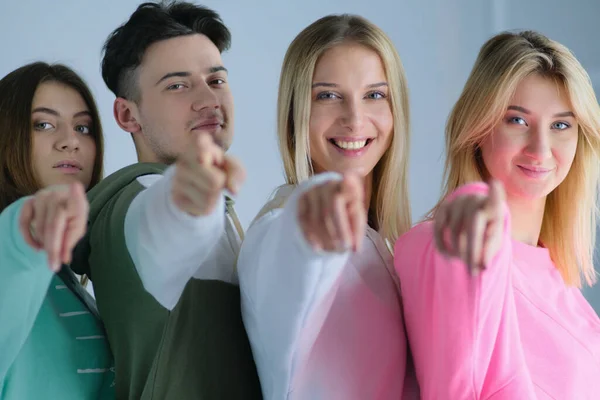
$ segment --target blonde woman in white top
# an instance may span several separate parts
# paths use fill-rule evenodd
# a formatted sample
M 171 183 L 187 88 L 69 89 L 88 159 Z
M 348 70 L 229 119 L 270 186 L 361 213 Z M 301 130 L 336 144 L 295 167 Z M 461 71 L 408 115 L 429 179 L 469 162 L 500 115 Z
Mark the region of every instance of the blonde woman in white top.
M 390 39 L 376 26 L 360 17 L 348 15 L 331 15 L 314 22 L 296 37 L 286 54 L 281 75 L 278 104 L 278 134 L 287 182 L 261 211 L 248 231 L 240 253 L 238 264 L 244 322 L 250 339 L 265 399 L 398 399 L 415 388 L 406 384 L 407 346 L 402 317 L 401 299 L 388 245 L 411 226 L 406 174 L 409 139 L 409 112 L 406 79 L 400 59 Z

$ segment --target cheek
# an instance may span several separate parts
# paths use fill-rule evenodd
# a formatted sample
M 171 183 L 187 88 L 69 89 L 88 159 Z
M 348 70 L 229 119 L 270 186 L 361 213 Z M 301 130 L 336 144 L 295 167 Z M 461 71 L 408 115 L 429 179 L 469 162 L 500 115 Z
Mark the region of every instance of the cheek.
M 172 127 L 172 128 L 180 126 L 182 122 L 186 120 L 181 117 L 181 107 L 176 104 L 165 103 L 160 107 L 146 107 L 142 110 L 140 110 L 140 123 L 143 129 L 147 130 L 147 133 L 153 134 L 155 132 L 164 132 L 166 127 Z M 179 124 L 175 123 L 179 120 Z
M 232 119 L 232 115 L 234 111 L 234 100 L 232 94 L 230 90 L 221 90 L 218 96 L 220 105 L 224 111 L 224 114 L 230 118 L 228 119 Z
M 31 165 L 32 163 L 34 174 L 39 184 L 43 187 L 47 186 L 51 183 L 46 179 L 49 169 L 49 165 L 54 161 L 51 156 L 53 145 L 52 141 L 48 140 L 48 138 L 41 135 L 34 135 L 32 142 Z
M 553 151 L 555 157 L 563 168 L 570 168 L 575 156 L 577 148 L 578 141 L 578 137 L 576 136 L 572 138 L 572 139 L 559 144 L 555 145 Z
M 47 157 L 52 151 L 53 146 L 53 142 L 49 138 L 48 134 L 45 138 L 41 135 L 33 135 L 32 146 L 32 150 L 33 162 L 37 163 Z
M 145 122 L 151 121 L 152 124 L 158 124 L 162 126 L 168 126 L 172 122 L 181 121 L 185 121 L 184 116 L 190 114 L 192 99 L 188 96 L 166 96 L 164 97 L 153 98 L 143 103 L 140 113 Z
M 380 142 L 385 142 L 387 146 L 391 142 L 391 138 L 393 134 L 394 120 L 390 104 L 386 102 L 380 102 L 368 105 L 365 109 L 366 111 L 365 117 L 367 124 L 364 131 L 368 134 L 376 134 Z M 375 132 L 370 131 L 374 127 Z
M 87 161 L 91 164 L 95 162 L 97 150 L 96 143 L 94 138 L 90 136 L 86 136 L 81 142 L 82 149 L 83 151 L 82 152 L 85 156 Z
M 332 126 L 336 119 L 334 112 L 326 112 L 320 107 L 316 107 L 311 110 L 311 115 L 309 121 L 309 136 L 311 141 L 316 140 L 322 139 L 326 135 L 328 130 Z
M 518 155 L 523 147 L 523 145 L 499 133 L 495 132 L 490 137 L 485 140 L 481 146 L 481 150 L 484 163 L 486 167 L 491 174 L 499 168 L 504 168 L 508 166 L 513 158 Z
M 388 106 L 384 109 L 378 110 L 371 114 L 371 120 L 376 128 L 378 135 L 385 136 L 386 140 L 390 139 L 393 134 L 394 123 L 393 116 Z

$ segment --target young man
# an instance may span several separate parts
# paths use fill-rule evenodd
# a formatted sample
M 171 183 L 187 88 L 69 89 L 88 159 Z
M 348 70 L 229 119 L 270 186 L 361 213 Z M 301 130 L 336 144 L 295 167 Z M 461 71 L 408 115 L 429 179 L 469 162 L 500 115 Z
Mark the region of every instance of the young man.
M 112 33 L 105 44 L 102 71 L 106 84 L 115 94 L 114 115 L 120 127 L 131 134 L 135 144 L 139 163 L 123 169 L 108 177 L 89 193 L 90 215 L 87 235 L 76 249 L 73 266 L 79 273 L 88 273 L 93 281 L 97 302 L 115 358 L 117 398 L 142 399 L 253 399 L 261 397 L 260 385 L 241 317 L 235 264 L 242 232 L 230 200 L 224 194 L 225 190 L 235 194 L 244 177 L 241 165 L 225 154 L 233 137 L 233 100 L 220 54 L 230 46 L 230 33 L 214 11 L 187 2 L 164 4 L 147 3 L 140 5 L 127 22 Z

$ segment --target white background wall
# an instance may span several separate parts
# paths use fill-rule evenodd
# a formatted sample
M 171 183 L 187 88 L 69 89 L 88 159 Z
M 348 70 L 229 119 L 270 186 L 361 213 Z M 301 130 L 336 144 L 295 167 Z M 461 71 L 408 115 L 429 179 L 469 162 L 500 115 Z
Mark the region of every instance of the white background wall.
M 224 56 L 236 102 L 236 136 L 231 152 L 241 158 L 249 173 L 247 183 L 239 196 L 237 209 L 244 225 L 248 224 L 276 186 L 283 182 L 282 171 L 275 139 L 276 96 L 280 67 L 286 48 L 297 33 L 314 20 L 329 13 L 356 13 L 367 17 L 386 31 L 394 41 L 405 64 L 411 92 L 412 137 L 410 185 L 414 219 L 420 218 L 438 199 L 443 165 L 443 127 L 452 104 L 456 101 L 481 45 L 492 34 L 505 29 L 537 29 L 570 47 L 593 77 L 597 93 L 600 89 L 600 23 L 600 0 L 378 0 L 259 0 L 252 2 L 237 0 L 207 0 L 202 3 L 217 10 L 231 30 L 233 37 L 232 49 Z M 106 174 L 135 162 L 135 151 L 129 135 L 118 128 L 112 117 L 112 95 L 105 86 L 99 72 L 101 46 L 109 33 L 128 18 L 140 2 L 136 0 L 54 0 L 0 0 L 0 77 L 28 62 L 40 59 L 67 63 L 83 75 L 91 86 L 100 108 L 106 135 Z M 600 311 L 600 286 L 588 293 Z

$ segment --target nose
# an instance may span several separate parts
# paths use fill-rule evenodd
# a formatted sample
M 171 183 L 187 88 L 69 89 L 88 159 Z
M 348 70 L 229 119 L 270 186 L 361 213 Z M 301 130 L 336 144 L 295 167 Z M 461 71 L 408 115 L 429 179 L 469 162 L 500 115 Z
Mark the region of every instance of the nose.
M 342 126 L 343 126 L 353 132 L 360 132 L 363 126 L 364 122 L 364 114 L 363 105 L 360 100 L 353 99 L 349 99 L 344 102 L 344 111 L 341 120 Z
M 551 143 L 551 135 L 552 133 L 549 127 L 544 126 L 540 124 L 534 126 L 529 130 L 527 144 L 524 150 L 524 154 L 534 160 L 541 162 L 551 157 L 552 156 Z
M 58 132 L 58 138 L 54 146 L 60 151 L 71 152 L 79 150 L 80 145 L 80 141 L 79 134 L 74 130 L 70 128 L 65 127 Z
M 206 83 L 196 86 L 194 92 L 194 96 L 192 104 L 192 109 L 195 111 L 200 111 L 206 109 L 218 109 L 220 106 L 219 98 L 215 93 L 213 88 Z

